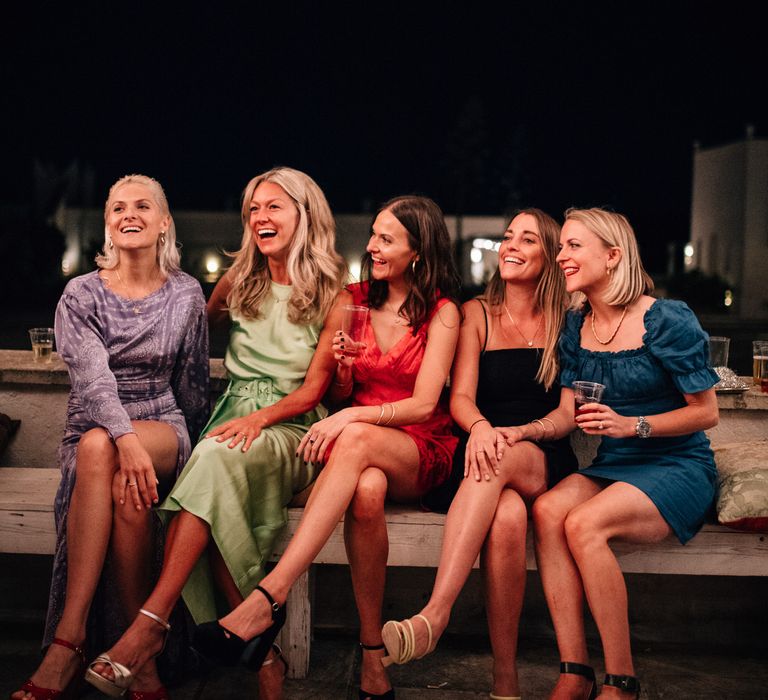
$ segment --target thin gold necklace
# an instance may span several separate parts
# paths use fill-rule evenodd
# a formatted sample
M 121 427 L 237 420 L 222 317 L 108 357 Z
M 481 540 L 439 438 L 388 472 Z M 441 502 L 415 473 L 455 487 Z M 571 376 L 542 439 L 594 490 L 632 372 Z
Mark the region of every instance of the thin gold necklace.
M 388 304 L 383 304 L 383 308 L 395 316 L 395 321 L 393 322 L 397 325 L 401 325 L 406 322 L 407 319 L 403 316 L 401 314 L 399 310 L 397 311 L 393 310 Z
M 134 300 L 129 297 L 130 292 L 127 286 L 124 282 L 119 272 L 119 269 L 115 268 L 118 279 L 126 294 L 129 302 L 132 302 L 132 308 L 133 312 L 137 315 L 142 313 L 143 309 L 143 304 L 138 303 L 139 300 Z M 153 283 L 157 276 L 153 276 L 152 281 Z M 143 297 L 142 300 L 147 297 Z
M 592 332 L 595 339 L 598 343 L 605 346 L 611 343 L 616 336 L 624 320 L 628 307 L 625 305 L 620 319 L 616 327 L 608 340 L 603 340 L 597 335 L 595 327 L 596 314 L 593 308 L 590 314 L 592 314 L 591 325 Z
M 543 313 L 540 315 L 539 322 L 534 333 L 530 341 L 527 339 L 514 319 L 511 315 L 504 302 L 503 307 L 508 317 L 512 323 L 519 334 L 523 339 L 526 343 L 528 347 L 532 347 L 541 327 L 543 319 Z

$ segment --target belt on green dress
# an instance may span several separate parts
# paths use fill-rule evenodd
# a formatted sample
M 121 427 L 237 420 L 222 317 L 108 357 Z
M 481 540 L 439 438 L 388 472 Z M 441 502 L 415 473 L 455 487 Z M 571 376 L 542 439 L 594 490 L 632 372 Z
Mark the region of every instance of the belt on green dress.
M 231 380 L 228 387 L 224 393 L 232 396 L 236 396 L 252 398 L 261 405 L 270 405 L 286 395 L 276 387 L 272 378 L 266 377 L 262 377 L 250 380 Z

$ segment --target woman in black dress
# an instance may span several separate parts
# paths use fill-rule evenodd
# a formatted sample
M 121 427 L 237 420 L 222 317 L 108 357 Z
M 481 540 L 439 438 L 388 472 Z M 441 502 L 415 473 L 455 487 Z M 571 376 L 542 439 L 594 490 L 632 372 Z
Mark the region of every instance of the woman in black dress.
M 564 281 L 556 263 L 560 227 L 551 217 L 536 209 L 527 209 L 512 218 L 499 250 L 499 266 L 483 296 L 465 303 L 463 323 L 452 376 L 451 413 L 466 435 L 456 454 L 455 472 L 458 489 L 447 516 L 440 563 L 432 596 L 423 611 L 409 620 L 387 623 L 381 632 L 390 658 L 383 663 L 403 663 L 431 652 L 448 623 L 451 609 L 481 549 L 490 636 L 494 655 L 492 698 L 512 698 L 520 695 L 516 663 L 517 630 L 525 583 L 525 550 L 528 510 L 533 500 L 576 468 L 576 461 L 567 440 L 547 441 L 557 432 L 547 415 L 559 405 L 557 343 L 567 304 Z

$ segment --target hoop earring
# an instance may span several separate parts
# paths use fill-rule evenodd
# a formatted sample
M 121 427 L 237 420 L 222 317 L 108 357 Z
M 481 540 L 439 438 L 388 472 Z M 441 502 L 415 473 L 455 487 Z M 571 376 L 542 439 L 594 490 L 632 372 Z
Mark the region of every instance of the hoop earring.
M 110 250 L 114 248 L 113 242 L 111 236 L 109 236 L 108 239 L 108 246 Z
M 415 275 L 416 269 L 416 264 L 417 260 L 415 257 L 412 261 L 411 266 L 412 274 Z
M 161 231 L 160 233 L 159 240 L 160 245 L 163 246 L 165 245 L 165 231 Z

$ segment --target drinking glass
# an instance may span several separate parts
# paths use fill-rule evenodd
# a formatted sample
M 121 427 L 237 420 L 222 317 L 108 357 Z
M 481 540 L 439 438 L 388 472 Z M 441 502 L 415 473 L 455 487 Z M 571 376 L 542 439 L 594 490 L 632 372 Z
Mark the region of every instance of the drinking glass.
M 33 361 L 39 363 L 50 363 L 52 360 L 54 337 L 54 328 L 31 328 L 29 331 L 33 354 Z
M 575 381 L 572 386 L 574 393 L 576 408 L 575 416 L 579 416 L 587 412 L 582 409 L 582 406 L 589 403 L 599 403 L 606 387 L 602 384 L 596 382 L 584 381 Z
M 345 305 L 343 309 L 342 330 L 349 340 L 348 354 L 352 355 L 356 355 L 363 338 L 369 310 L 367 306 L 351 305 Z
M 753 381 L 755 385 L 761 385 L 763 379 L 768 379 L 768 341 L 762 340 L 753 341 Z
M 722 367 L 727 368 L 728 364 L 730 338 L 725 337 L 711 336 L 709 340 L 710 362 L 711 367 L 714 368 Z

